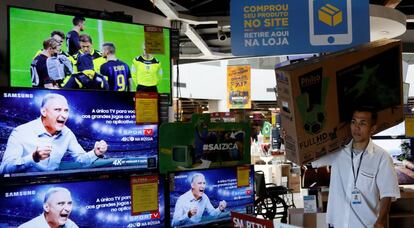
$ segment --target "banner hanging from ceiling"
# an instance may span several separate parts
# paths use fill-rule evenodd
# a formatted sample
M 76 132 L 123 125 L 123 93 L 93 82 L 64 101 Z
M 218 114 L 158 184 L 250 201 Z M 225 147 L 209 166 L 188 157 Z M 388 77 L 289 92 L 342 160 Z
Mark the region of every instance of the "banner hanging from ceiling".
M 347 48 L 370 41 L 369 10 L 369 0 L 297 0 L 293 1 L 289 0 L 232 0 L 230 8 L 231 26 L 232 54 L 237 56 L 246 55 L 268 55 L 291 54 L 310 53 L 331 52 Z
M 251 109 L 251 70 L 249 65 L 240 65 L 238 66 L 227 66 L 227 107 L 230 109 Z

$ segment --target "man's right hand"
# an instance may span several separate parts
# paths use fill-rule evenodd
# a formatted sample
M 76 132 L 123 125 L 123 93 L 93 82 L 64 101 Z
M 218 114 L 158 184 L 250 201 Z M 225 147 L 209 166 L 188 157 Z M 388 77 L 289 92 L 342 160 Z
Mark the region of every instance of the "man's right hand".
M 188 217 L 190 218 L 195 215 L 197 214 L 197 207 L 193 207 L 188 213 Z
M 50 158 L 50 154 L 52 151 L 52 147 L 50 146 L 38 146 L 32 156 L 34 161 L 36 162 L 36 163 L 40 161 L 48 158 L 49 156 Z

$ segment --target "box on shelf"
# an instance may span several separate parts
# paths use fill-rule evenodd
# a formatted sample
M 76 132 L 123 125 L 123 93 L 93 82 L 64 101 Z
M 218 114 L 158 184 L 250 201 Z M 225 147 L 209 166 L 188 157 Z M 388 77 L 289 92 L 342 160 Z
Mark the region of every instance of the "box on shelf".
M 377 132 L 384 130 L 401 122 L 403 118 L 401 41 L 396 40 L 380 40 L 339 52 L 326 55 L 276 69 L 278 100 L 281 111 L 281 123 L 286 132 L 285 141 L 285 147 L 287 159 L 301 165 L 312 161 L 324 155 L 337 150 L 342 146 L 349 142 L 351 138 L 349 122 L 352 112 L 356 105 L 361 106 L 370 106 L 378 112 Z
M 301 178 L 300 174 L 295 173 L 291 173 L 288 179 L 288 188 L 292 190 L 293 193 L 300 193 L 301 189 Z
M 289 224 L 301 227 L 312 228 L 328 228 L 328 224 L 326 222 L 326 213 L 304 213 L 304 209 L 302 208 L 292 208 L 288 210 Z

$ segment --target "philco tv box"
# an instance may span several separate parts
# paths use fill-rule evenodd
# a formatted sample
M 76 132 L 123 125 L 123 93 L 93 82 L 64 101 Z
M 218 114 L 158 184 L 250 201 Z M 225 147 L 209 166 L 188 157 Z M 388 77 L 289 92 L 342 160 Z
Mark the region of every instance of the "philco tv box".
M 286 132 L 285 141 L 286 155 L 288 159 L 298 164 L 304 164 L 312 161 L 322 156 L 337 150 L 350 141 L 352 137 L 350 131 L 350 122 L 354 108 L 358 106 L 369 106 L 378 112 L 377 132 L 381 131 L 397 124 L 403 120 L 402 76 L 401 41 L 384 39 L 353 48 L 308 60 L 276 69 L 278 103 L 281 110 L 281 123 Z

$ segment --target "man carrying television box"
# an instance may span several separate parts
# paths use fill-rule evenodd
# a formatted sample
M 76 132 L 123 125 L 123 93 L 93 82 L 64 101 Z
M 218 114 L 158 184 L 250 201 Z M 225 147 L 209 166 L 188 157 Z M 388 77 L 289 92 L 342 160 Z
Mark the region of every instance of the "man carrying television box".
M 106 142 L 102 140 L 95 143 L 93 150 L 86 152 L 78 142 L 74 134 L 65 124 L 69 116 L 69 110 L 68 103 L 65 97 L 61 95 L 52 93 L 46 95 L 42 100 L 40 112 L 40 117 L 27 123 L 20 125 L 13 130 L 8 140 L 7 146 L 0 166 L 0 173 L 37 172 L 58 170 L 62 159 L 67 152 L 72 157 L 84 167 L 88 167 L 99 158 L 103 157 L 106 151 L 108 146 Z
M 204 194 L 206 183 L 204 175 L 200 173 L 197 173 L 192 176 L 191 181 L 191 189 L 185 193 L 180 196 L 177 200 L 175 207 L 173 218 L 171 226 L 173 227 L 191 224 L 196 224 L 200 222 L 205 210 L 211 216 L 216 217 L 220 217 L 225 211 L 227 205 L 226 201 L 223 200 L 219 202 L 219 206 L 216 208 L 213 207 L 207 195 Z
M 391 157 L 385 150 L 372 142 L 371 135 L 376 131 L 377 113 L 373 107 L 360 105 L 354 109 L 350 126 L 353 139 L 350 143 L 340 150 L 322 157 L 311 164 L 315 167 L 319 167 L 328 165 L 332 166 L 327 213 L 327 222 L 335 227 L 373 227 L 378 228 L 385 227 L 387 217 L 391 203 L 400 197 L 400 193 L 396 174 Z

